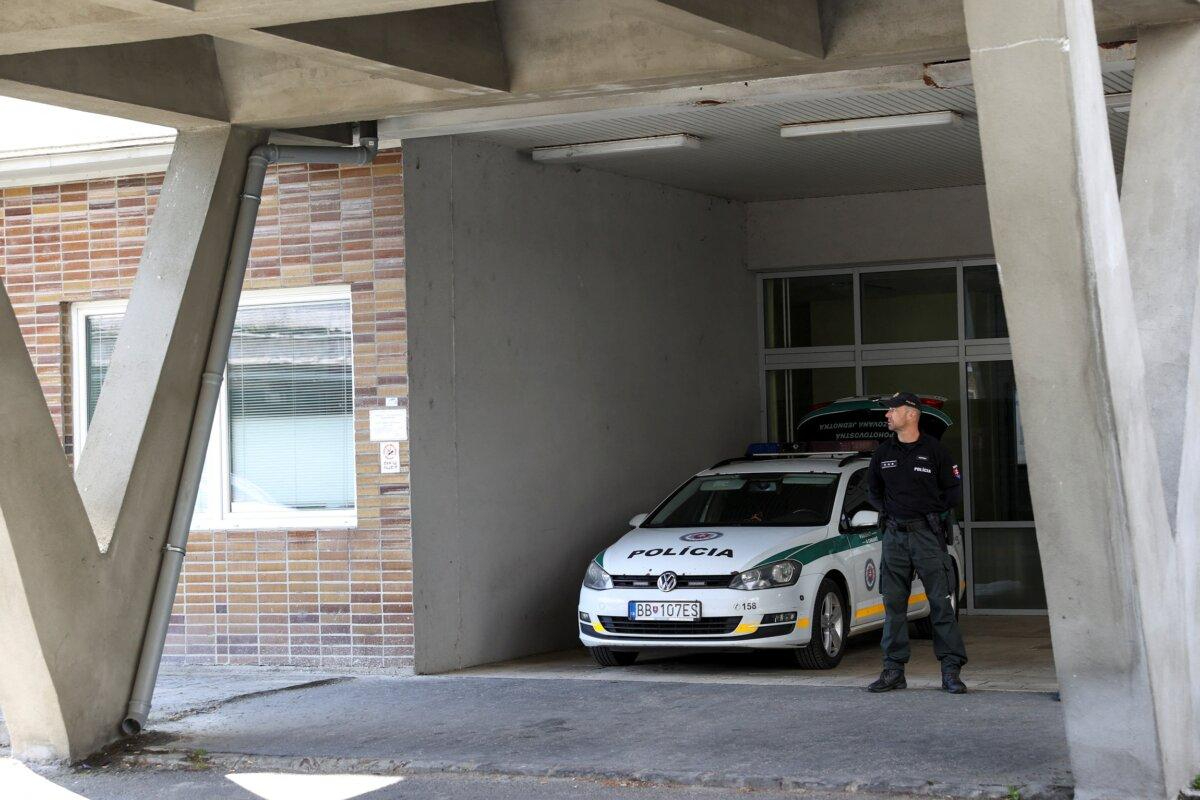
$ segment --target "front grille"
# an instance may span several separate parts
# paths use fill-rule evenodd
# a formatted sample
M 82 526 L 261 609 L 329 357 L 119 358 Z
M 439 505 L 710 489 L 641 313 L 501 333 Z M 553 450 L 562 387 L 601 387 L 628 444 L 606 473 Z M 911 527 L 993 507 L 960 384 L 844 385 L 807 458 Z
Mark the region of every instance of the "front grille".
M 736 573 L 713 575 L 677 575 L 677 589 L 715 588 L 728 588 Z M 657 588 L 658 575 L 643 575 L 639 576 L 619 575 L 611 576 L 615 588 Z
M 709 617 L 694 621 L 632 621 L 625 617 L 600 616 L 600 621 L 605 630 L 613 633 L 652 636 L 685 635 L 722 635 L 732 633 L 741 621 L 741 617 L 734 616 L 726 617 Z

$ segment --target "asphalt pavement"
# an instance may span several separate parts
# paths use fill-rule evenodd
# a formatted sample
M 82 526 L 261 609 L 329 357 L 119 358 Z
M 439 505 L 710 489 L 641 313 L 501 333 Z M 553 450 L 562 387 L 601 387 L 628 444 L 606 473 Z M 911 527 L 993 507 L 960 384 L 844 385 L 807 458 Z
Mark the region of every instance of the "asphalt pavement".
M 442 772 L 599 780 L 638 779 L 653 783 L 749 789 L 847 790 L 964 796 L 981 793 L 1002 796 L 1010 786 L 1022 787 L 1024 796 L 1068 796 L 1071 783 L 1061 708 L 1046 692 L 977 692 L 958 697 L 925 688 L 873 696 L 857 688 L 567 680 L 451 676 L 447 677 L 361 677 L 343 682 L 254 696 L 158 725 L 142 742 L 136 758 L 149 767 L 187 766 L 189 754 L 202 752 L 207 763 L 228 771 L 262 768 L 277 772 L 297 771 L 424 774 Z
M 80 772 L 43 777 L 0 759 L 0 784 L 22 800 L 131 800 L 150 797 L 156 800 L 360 800 L 727 800 L 732 797 L 750 800 L 798 800 L 794 792 L 655 785 L 625 780 L 597 780 L 465 774 L 424 774 L 399 776 L 324 775 L 248 772 L 227 774 L 221 770 Z M 803 800 L 883 800 L 890 795 L 813 792 L 802 794 Z
M 146 733 L 82 765 L 42 778 L 0 758 L 0 799 L 49 800 L 140 798 L 306 800 L 420 798 L 644 798 L 775 797 L 790 791 L 817 800 L 882 796 L 1007 797 L 1012 786 L 1025 798 L 1067 798 L 1072 786 L 1061 707 L 1046 691 L 974 691 L 958 698 L 927 687 L 871 696 L 858 686 L 795 684 L 767 659 L 762 664 L 715 655 L 603 670 L 555 660 L 440 676 L 371 676 L 241 667 L 165 668 L 156 693 L 156 706 Z M 354 775 L 388 782 L 351 790 L 336 784 Z

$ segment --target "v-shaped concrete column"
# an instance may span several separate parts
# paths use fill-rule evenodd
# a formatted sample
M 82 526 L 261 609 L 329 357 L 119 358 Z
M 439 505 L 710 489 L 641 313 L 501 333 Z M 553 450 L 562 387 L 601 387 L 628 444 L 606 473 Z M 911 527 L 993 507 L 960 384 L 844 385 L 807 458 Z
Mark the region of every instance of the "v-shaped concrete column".
M 1139 31 L 1138 51 L 1121 201 L 1140 337 L 1146 367 L 1147 405 L 1155 436 L 1167 510 L 1173 525 L 1174 542 L 1183 571 L 1183 622 L 1188 639 L 1192 698 L 1196 728 L 1192 738 L 1196 768 L 1200 771 L 1200 314 L 1196 314 L 1200 299 L 1200 80 L 1200 22 L 1150 27 Z
M 1181 633 L 1182 571 L 1170 530 L 1153 431 L 1146 412 L 1144 368 L 1110 146 L 1092 9 L 1089 0 L 965 0 L 992 228 L 1010 327 L 1058 678 L 1062 684 L 1068 739 L 1078 798 L 1167 798 L 1190 778 L 1192 729 L 1187 650 Z
M 223 275 L 248 152 L 261 140 L 256 132 L 225 126 L 179 135 L 144 250 L 127 312 L 75 477 L 68 466 L 7 295 L 0 290 L 0 482 L 0 639 L 6 647 L 0 662 L 0 701 L 12 738 L 14 755 L 29 759 L 78 759 L 117 738 L 133 678 L 181 467 Z

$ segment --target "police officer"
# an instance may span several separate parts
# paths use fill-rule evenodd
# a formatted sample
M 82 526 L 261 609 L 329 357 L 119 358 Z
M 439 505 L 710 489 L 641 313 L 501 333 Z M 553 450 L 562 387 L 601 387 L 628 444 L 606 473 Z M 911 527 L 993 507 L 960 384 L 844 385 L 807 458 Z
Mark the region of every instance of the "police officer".
M 908 605 L 914 570 L 923 583 L 931 610 L 935 654 L 941 663 L 942 689 L 954 694 L 966 693 L 959 670 L 968 661 L 950 597 L 957 587 L 950 585 L 952 573 L 943 514 L 959 502 L 962 492 L 960 471 L 946 447 L 938 440 L 918 430 L 922 404 L 914 393 L 897 393 L 878 402 L 887 407 L 887 426 L 895 435 L 881 443 L 871 459 L 868 478 L 869 501 L 880 511 L 884 530 L 880 583 L 885 609 L 882 645 L 884 662 L 881 677 L 866 688 L 874 693 L 906 688 L 904 670 L 910 656 L 907 622 Z

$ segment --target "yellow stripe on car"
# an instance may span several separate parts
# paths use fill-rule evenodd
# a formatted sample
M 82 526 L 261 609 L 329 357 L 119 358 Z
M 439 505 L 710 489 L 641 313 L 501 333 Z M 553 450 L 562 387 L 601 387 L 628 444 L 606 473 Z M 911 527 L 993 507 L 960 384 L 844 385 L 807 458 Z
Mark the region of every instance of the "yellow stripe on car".
M 605 633 L 605 630 L 601 624 L 598 620 L 593 620 L 593 627 L 594 631 L 601 633 Z
M 856 618 L 860 618 L 883 613 L 885 609 L 883 604 L 878 604 L 860 609 L 856 612 Z
M 884 604 L 877 604 L 865 607 L 856 611 L 856 619 L 859 619 L 883 613 L 885 609 Z M 919 603 L 927 600 L 927 595 L 923 593 L 911 595 L 908 601 L 910 605 Z
M 736 628 L 734 632 L 736 634 L 746 634 L 753 633 L 758 629 L 758 625 L 754 623 L 741 623 Z

